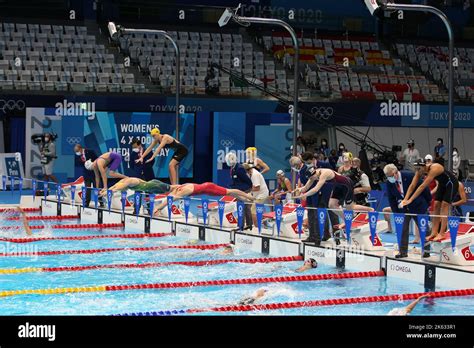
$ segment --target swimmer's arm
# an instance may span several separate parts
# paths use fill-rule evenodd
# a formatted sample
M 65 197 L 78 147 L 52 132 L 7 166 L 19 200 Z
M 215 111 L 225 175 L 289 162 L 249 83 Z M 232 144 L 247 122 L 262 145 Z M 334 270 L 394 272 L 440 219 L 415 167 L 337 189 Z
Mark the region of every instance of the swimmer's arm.
M 443 169 L 444 168 L 440 166 L 440 168 L 435 168 L 432 170 L 430 170 L 430 172 L 426 178 L 423 182 L 416 190 L 407 201 L 407 199 L 405 199 L 407 205 L 413 202 L 413 200 L 417 198 L 425 189 L 427 187 L 429 187 L 429 185 L 434 179 L 434 178 L 441 173 Z
M 161 151 L 165 146 L 166 145 L 170 143 L 172 138 L 168 135 L 163 135 L 162 140 L 160 144 L 151 157 L 146 161 L 148 162 L 152 161 Z
M 100 187 L 100 179 L 99 170 L 97 168 L 98 164 L 99 165 L 97 161 L 96 164 L 93 169 L 95 177 L 95 187 L 98 188 Z
M 292 186 L 291 181 L 287 178 L 285 178 L 285 184 L 287 188 L 287 190 L 283 192 L 288 192 L 292 191 Z
M 435 181 L 436 185 L 431 191 L 432 192 L 430 192 L 432 196 L 437 192 L 438 188 L 438 183 L 439 182 Z
M 261 174 L 263 174 L 269 171 L 270 169 L 270 168 L 263 160 L 259 159 L 258 159 L 258 165 L 262 167 L 263 169 L 261 170 Z
M 30 236 L 32 235 L 32 231 L 28 223 L 25 212 L 23 210 L 21 207 L 18 207 L 17 209 L 21 215 L 22 220 L 25 230 L 26 234 Z
M 157 140 L 153 139 L 153 141 L 151 143 L 139 159 L 136 160 L 136 162 L 138 162 L 143 161 L 143 160 L 152 150 L 157 144 L 158 143 Z
M 320 180 L 319 178 L 318 182 L 315 187 L 310 190 L 302 195 L 301 197 L 303 198 L 314 195 L 315 194 L 320 190 L 327 180 L 325 176 L 321 175 Z
M 414 191 L 420 179 L 420 172 L 418 171 L 416 171 L 411 183 L 410 184 L 407 191 L 405 195 L 405 199 L 409 199 L 411 195 Z
M 459 183 L 459 187 L 458 192 L 460 196 L 460 200 L 456 201 L 457 202 L 452 203 L 452 206 L 460 206 L 466 203 L 467 201 L 467 197 L 466 193 L 464 189 L 464 185 L 461 183 Z
M 305 192 L 313 185 L 314 179 L 313 177 L 310 177 L 306 184 L 302 187 L 299 188 L 295 190 L 295 192 L 298 191 L 301 193 L 303 193 Z M 298 193 L 297 194 L 298 196 Z
M 425 298 L 430 297 L 427 295 L 425 295 L 420 297 L 408 305 L 406 306 L 406 310 L 407 314 L 411 313 L 411 312 L 422 299 Z

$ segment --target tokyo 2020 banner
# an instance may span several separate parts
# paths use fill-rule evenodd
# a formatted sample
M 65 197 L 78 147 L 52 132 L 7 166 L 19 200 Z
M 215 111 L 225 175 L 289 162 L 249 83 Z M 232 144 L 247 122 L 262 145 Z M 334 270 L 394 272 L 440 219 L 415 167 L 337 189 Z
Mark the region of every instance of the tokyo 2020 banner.
M 137 136 L 146 147 L 151 143 L 150 130 L 155 127 L 160 128 L 161 132 L 176 137 L 175 113 L 141 112 L 109 112 L 95 111 L 86 103 L 82 103 L 83 107 L 76 108 L 69 112 L 65 109 L 58 113 L 58 108 L 28 108 L 26 114 L 26 176 L 37 177 L 42 175 L 41 159 L 38 146 L 31 141 L 31 136 L 35 134 L 42 134 L 46 132 L 55 132 L 58 136 L 55 141 L 57 158 L 54 164 L 54 173 L 61 182 L 76 178 L 82 174 L 74 165 L 75 155 L 73 149 L 75 144 L 80 143 L 86 148 L 95 151 L 97 155 L 110 151 L 119 153 L 124 157 L 119 171 L 127 175 L 133 175 L 132 165 L 129 161 L 130 157 L 132 139 Z M 195 119 L 194 114 L 182 114 L 180 120 L 180 140 L 189 150 L 189 154 L 180 165 L 180 178 L 193 178 L 194 139 Z M 168 168 L 168 163 L 173 155 L 173 150 L 163 149 L 155 160 L 154 170 L 156 178 L 165 178 L 169 177 Z

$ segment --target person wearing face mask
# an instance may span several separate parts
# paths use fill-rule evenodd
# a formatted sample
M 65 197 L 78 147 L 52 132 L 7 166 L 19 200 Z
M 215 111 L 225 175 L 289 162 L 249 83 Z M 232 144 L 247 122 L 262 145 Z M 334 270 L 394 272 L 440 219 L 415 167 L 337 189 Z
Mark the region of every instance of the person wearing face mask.
M 252 182 L 245 169 L 242 164 L 239 164 L 237 160 L 237 156 L 235 152 L 230 152 L 226 154 L 225 159 L 226 164 L 230 167 L 231 184 L 228 186 L 232 189 L 236 189 L 242 191 L 246 193 L 250 193 L 253 187 Z M 245 203 L 244 215 L 245 225 L 244 229 L 252 229 L 253 222 L 252 217 L 251 205 Z
M 331 151 L 329 147 L 327 139 L 322 139 L 321 141 L 321 145 L 319 150 L 325 157 L 329 157 Z
M 413 163 L 419 159 L 421 158 L 419 151 L 415 148 L 415 143 L 413 139 L 410 139 L 407 143 L 407 147 L 402 154 L 402 156 L 400 159 L 401 164 L 403 165 L 406 170 L 414 171 Z
M 435 159 L 441 158 L 445 159 L 444 158 L 446 152 L 446 149 L 443 143 L 443 139 L 442 138 L 438 138 L 437 140 L 437 144 L 434 149 Z
M 412 172 L 407 170 L 399 171 L 394 164 L 387 164 L 384 168 L 384 172 L 387 178 L 386 191 L 391 210 L 391 212 L 396 213 L 427 214 L 431 199 L 431 194 L 429 189 L 423 185 L 419 177 Z M 415 215 L 405 215 L 401 239 L 401 244 L 399 247 L 399 253 L 394 257 L 399 258 L 403 258 L 408 256 L 408 249 L 409 229 L 412 218 L 418 227 L 419 222 Z M 409 204 L 406 204 L 406 198 L 410 193 L 410 188 L 419 190 L 419 195 L 412 199 Z M 425 253 L 424 257 L 430 256 Z
M 336 170 L 338 159 L 339 158 L 336 149 L 332 149 L 328 157 L 328 161 L 331 167 L 331 169 Z
M 459 170 L 461 163 L 461 158 L 459 154 L 459 152 L 457 148 L 453 148 L 453 172 L 460 182 L 462 180 L 462 176 L 460 170 Z
M 136 161 L 143 156 L 144 151 L 145 151 L 141 142 L 137 137 L 132 140 L 132 151 L 130 155 L 130 162 L 135 172 L 135 177 L 148 181 L 153 180 L 155 177 L 153 167 L 155 160 L 148 161 L 152 156 L 151 152 L 146 156 L 144 158 L 144 162 Z
M 337 153 L 338 157 L 341 157 L 345 151 L 346 153 L 347 151 L 345 145 L 342 143 L 340 143 L 338 147 Z
M 84 148 L 81 144 L 77 144 L 74 146 L 75 160 L 75 172 L 77 177 L 81 175 L 84 179 L 84 185 L 87 187 L 93 187 L 94 179 L 95 179 L 94 172 L 86 169 L 84 164 L 87 160 L 96 161 L 97 157 L 96 153 L 92 150 Z M 89 205 L 91 198 L 91 191 L 89 188 L 86 192 L 86 206 L 90 206 Z
M 43 167 L 44 180 L 48 182 L 52 181 L 56 183 L 58 182 L 57 178 L 53 174 L 54 162 L 56 158 L 56 149 L 55 144 L 52 138 L 50 133 L 44 133 L 44 143 L 40 147 L 41 159 L 42 169 Z

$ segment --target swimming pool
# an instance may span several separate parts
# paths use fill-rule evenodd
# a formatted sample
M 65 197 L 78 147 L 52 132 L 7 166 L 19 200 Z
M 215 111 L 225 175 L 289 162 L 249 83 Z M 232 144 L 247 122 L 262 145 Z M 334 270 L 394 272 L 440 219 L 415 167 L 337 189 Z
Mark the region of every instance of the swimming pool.
M 47 221 L 31 221 L 31 226 L 46 225 L 42 230 L 34 230 L 34 242 L 29 241 L 16 230 L 0 230 L 1 245 L 0 270 L 0 315 L 103 315 L 140 314 L 166 312 L 189 315 L 385 315 L 393 308 L 406 306 L 410 302 L 400 298 L 396 301 L 349 304 L 315 304 L 311 301 L 406 294 L 424 292 L 423 284 L 400 279 L 359 272 L 349 278 L 320 280 L 317 275 L 328 275 L 333 278 L 355 272 L 350 269 L 340 269 L 322 264 L 302 274 L 294 272 L 303 262 L 297 257 L 278 258 L 246 250 L 236 249 L 233 254 L 223 254 L 224 245 L 199 242 L 190 243 L 184 238 L 152 231 L 150 237 L 144 237 L 143 233 L 125 231 L 121 228 L 103 229 L 92 228 L 74 229 L 49 227 L 58 224 L 79 224 L 79 220 Z M 473 315 L 472 296 L 426 299 L 413 310 L 414 315 Z M 268 289 L 267 295 L 258 304 L 282 304 L 308 301 L 306 305 L 274 309 L 268 308 L 243 311 L 237 308 L 217 309 L 235 305 L 244 297 L 251 295 L 259 288 Z M 20 222 L 7 220 L 4 216 L 0 226 L 17 226 Z M 23 238 L 13 244 L 11 238 Z M 227 285 L 221 280 L 235 280 Z M 304 276 L 312 276 L 311 280 L 303 280 Z

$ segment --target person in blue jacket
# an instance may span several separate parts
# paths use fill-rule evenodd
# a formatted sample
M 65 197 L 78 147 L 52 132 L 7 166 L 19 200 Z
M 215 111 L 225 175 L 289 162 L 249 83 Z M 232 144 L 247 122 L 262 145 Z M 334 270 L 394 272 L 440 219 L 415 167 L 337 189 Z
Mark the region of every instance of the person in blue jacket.
M 229 188 L 239 190 L 247 193 L 251 192 L 253 185 L 251 180 L 243 166 L 243 165 L 238 163 L 236 154 L 233 152 L 229 152 L 225 157 L 226 164 L 230 167 L 231 185 L 230 183 Z M 244 216 L 245 220 L 245 225 L 244 230 L 248 229 L 251 230 L 253 225 L 251 206 L 250 204 L 245 204 Z
M 137 161 L 142 156 L 145 151 L 141 142 L 137 137 L 132 140 L 132 151 L 130 155 L 130 163 L 135 173 L 134 177 L 136 177 L 146 181 L 150 181 L 155 179 L 153 168 L 154 162 L 155 164 L 155 159 L 151 160 L 150 162 L 146 162 L 154 155 L 150 152 L 147 156 L 144 157 L 144 161 L 137 163 L 136 159 Z
M 402 203 L 415 175 L 413 172 L 404 170 L 400 171 L 397 168 L 394 164 L 387 164 L 384 168 L 384 173 L 387 179 L 386 189 L 389 203 L 393 213 L 427 214 L 431 199 L 431 194 L 429 188 L 425 188 L 421 194 L 413 200 L 413 202 L 404 207 Z M 410 222 L 413 218 L 419 229 L 419 223 L 417 217 L 412 215 L 405 215 L 399 252 L 395 257 L 398 258 L 404 258 L 408 256 L 408 246 Z M 416 186 L 418 188 L 422 184 L 421 179 Z M 427 253 L 425 249 L 424 257 L 428 257 L 430 253 Z

